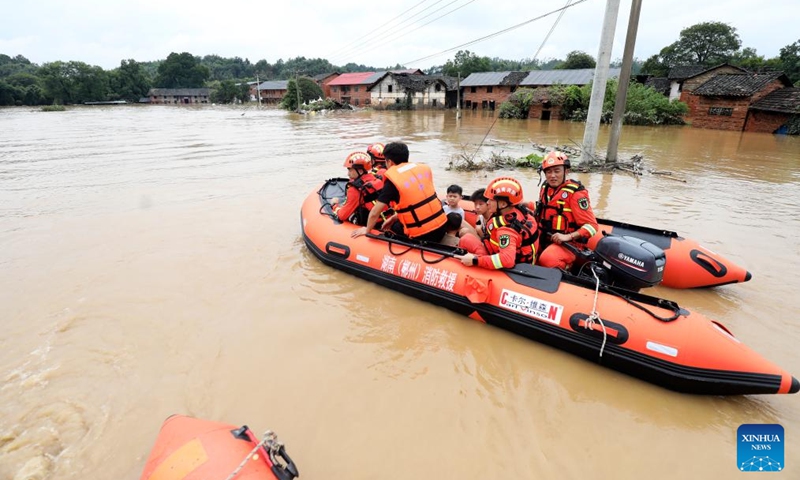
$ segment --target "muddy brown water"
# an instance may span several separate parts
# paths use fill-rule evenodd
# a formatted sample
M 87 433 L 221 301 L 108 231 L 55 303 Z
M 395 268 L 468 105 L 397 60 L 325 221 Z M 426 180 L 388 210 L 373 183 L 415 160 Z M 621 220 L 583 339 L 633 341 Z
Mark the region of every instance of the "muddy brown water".
M 344 175 L 343 157 L 371 142 L 398 139 L 408 142 L 414 159 L 432 164 L 439 191 L 457 182 L 469 193 L 500 173 L 446 171 L 449 156 L 480 143 L 495 118 L 470 111 L 458 122 L 453 112 L 364 112 L 301 116 L 278 111 L 230 108 L 112 107 L 45 113 L 17 107 L 0 111 L 0 479 L 137 479 L 163 419 L 176 412 L 279 433 L 305 479 L 485 478 L 737 478 L 736 429 L 743 423 L 779 423 L 785 427 L 786 478 L 800 478 L 800 400 L 799 396 L 701 397 L 674 393 L 323 266 L 303 246 L 299 222 L 299 204 L 323 179 Z M 650 290 L 724 323 L 739 339 L 794 374 L 800 376 L 800 242 L 800 138 L 667 127 L 625 127 L 621 154 L 643 153 L 649 168 L 672 171 L 686 183 L 658 176 L 578 175 L 590 191 L 597 216 L 675 230 L 746 267 L 755 276 L 749 283 L 698 291 Z M 531 151 L 527 143 L 564 144 L 582 140 L 583 124 L 501 120 L 494 125 L 480 156 L 492 151 L 521 156 Z M 530 199 L 537 194 L 537 173 L 517 170 Z

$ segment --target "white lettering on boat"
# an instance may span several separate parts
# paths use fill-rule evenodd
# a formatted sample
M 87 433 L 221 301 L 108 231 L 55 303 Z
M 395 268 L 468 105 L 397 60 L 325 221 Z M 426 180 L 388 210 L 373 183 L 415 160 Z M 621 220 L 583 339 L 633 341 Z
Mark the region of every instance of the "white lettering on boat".
M 416 280 L 421 270 L 421 265 L 404 259 L 399 262 L 399 270 L 398 274 L 402 277 L 411 280 Z
M 521 313 L 527 316 L 559 325 L 564 307 L 560 305 L 506 289 L 503 289 L 500 298 L 499 306 L 503 308 Z
M 452 292 L 456 283 L 458 275 L 456 272 L 451 272 L 444 269 L 440 269 L 430 266 L 426 266 L 423 274 L 422 283 L 444 290 Z
M 648 341 L 646 344 L 646 348 L 651 351 L 667 355 L 674 357 L 677 357 L 678 353 L 678 349 L 654 342 Z
M 370 260 L 370 258 L 366 256 L 358 254 L 356 257 L 357 260 L 368 264 Z
M 381 271 L 394 274 L 394 271 L 396 262 L 396 258 L 391 255 L 384 255 L 382 260 Z

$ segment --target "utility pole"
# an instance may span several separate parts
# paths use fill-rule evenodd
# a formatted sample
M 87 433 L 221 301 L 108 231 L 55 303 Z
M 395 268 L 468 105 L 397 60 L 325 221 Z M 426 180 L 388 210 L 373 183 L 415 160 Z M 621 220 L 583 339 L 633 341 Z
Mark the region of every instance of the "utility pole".
M 617 162 L 618 147 L 626 104 L 627 95 L 632 67 L 633 54 L 637 35 L 642 0 L 632 0 L 631 8 L 625 45 L 614 112 L 607 151 L 606 162 Z
M 257 86 L 256 84 L 257 96 L 256 100 L 257 102 L 257 109 L 260 109 L 261 100 L 260 93 L 260 83 L 258 74 L 256 75 L 257 79 Z
M 602 28 L 597 63 L 594 76 L 589 108 L 585 128 L 580 163 L 590 162 L 594 155 L 597 141 L 607 79 L 620 0 L 607 0 L 603 26 Z
M 299 77 L 297 69 L 295 73 L 295 78 L 297 97 L 297 112 L 300 113 L 301 111 L 300 104 L 301 106 L 301 98 L 299 82 Z
M 458 71 L 457 74 L 457 107 L 456 118 L 457 120 L 461 118 L 461 111 L 460 106 L 461 102 L 460 89 L 460 71 Z

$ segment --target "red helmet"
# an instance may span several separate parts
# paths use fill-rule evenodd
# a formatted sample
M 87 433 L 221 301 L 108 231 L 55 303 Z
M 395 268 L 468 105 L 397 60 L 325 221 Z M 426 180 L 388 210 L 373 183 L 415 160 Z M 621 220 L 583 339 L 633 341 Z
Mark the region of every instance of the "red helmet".
M 365 170 L 369 170 L 372 165 L 372 160 L 370 156 L 366 153 L 358 151 L 357 152 L 353 152 L 348 155 L 343 165 L 348 168 L 353 168 L 360 167 Z
M 571 168 L 570 162 L 568 158 L 564 153 L 557 151 L 551 151 L 545 155 L 540 168 L 543 171 L 549 168 L 558 166 L 563 165 L 565 169 Z
M 491 181 L 485 190 L 484 195 L 487 199 L 507 198 L 510 203 L 514 205 L 521 203 L 523 200 L 523 192 L 521 184 L 516 179 L 509 177 L 500 177 Z
M 376 143 L 368 146 L 367 152 L 373 159 L 386 160 L 383 153 L 385 145 L 382 143 Z

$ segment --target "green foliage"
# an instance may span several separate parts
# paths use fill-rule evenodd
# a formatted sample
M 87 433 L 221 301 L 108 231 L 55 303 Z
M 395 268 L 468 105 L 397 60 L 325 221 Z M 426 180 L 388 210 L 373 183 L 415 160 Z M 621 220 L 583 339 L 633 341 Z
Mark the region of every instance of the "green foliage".
M 686 64 L 698 64 L 710 66 L 728 61 L 741 46 L 741 41 L 735 27 L 721 22 L 703 22 L 681 30 L 678 41 L 672 44 L 674 55 L 674 60 Z
M 800 135 L 800 115 L 794 115 L 788 120 L 786 124 L 788 128 L 787 135 Z
M 467 50 L 460 50 L 455 55 L 454 60 L 448 60 L 443 67 L 442 71 L 444 75 L 453 76 L 461 75 L 461 78 L 465 78 L 472 73 L 490 71 L 490 61 L 488 57 L 480 57 Z
M 635 82 L 631 82 L 628 89 L 625 113 L 623 117 L 623 123 L 630 125 L 663 125 L 684 124 L 683 117 L 689 111 L 686 104 L 677 100 L 671 101 L 666 97 L 652 88 Z M 564 88 L 564 100 L 562 104 L 562 117 L 575 121 L 586 121 L 591 93 L 591 84 L 582 87 L 568 86 Z M 601 121 L 605 123 L 610 123 L 612 119 L 618 85 L 617 79 L 611 79 L 607 83 L 603 106 Z
M 225 104 L 232 103 L 237 101 L 242 102 L 249 101 L 250 87 L 247 83 L 237 83 L 232 80 L 226 80 L 220 81 L 214 80 L 207 85 L 211 88 L 210 100 L 215 103 Z
M 587 53 L 580 51 L 573 51 L 567 54 L 566 60 L 554 68 L 559 69 L 574 69 L 595 68 L 596 64 L 594 57 L 593 57 Z
M 645 60 L 642 66 L 641 71 L 642 73 L 651 75 L 655 77 L 667 77 L 669 72 L 670 67 L 658 53 Z
M 535 94 L 535 90 L 528 88 L 520 88 L 510 95 L 507 101 L 503 102 L 500 106 L 499 113 L 499 118 L 527 119 L 531 104 L 534 102 Z
M 90 101 L 103 101 L 108 98 L 109 90 L 109 75 L 101 67 L 93 66 L 77 61 L 62 62 L 58 61 L 43 64 L 38 72 L 41 79 L 42 85 L 46 96 L 61 104 L 72 104 Z
M 294 79 L 289 80 L 287 86 L 287 92 L 284 96 L 281 102 L 281 107 L 285 109 L 295 111 L 299 109 L 297 84 L 299 83 L 300 100 L 300 104 L 306 103 L 306 104 L 323 96 L 322 89 L 312 79 L 305 77 L 300 77 L 296 82 Z
M 59 104 L 54 104 L 50 105 L 45 105 L 40 108 L 41 111 L 46 112 L 58 112 L 65 111 L 66 109 L 63 105 Z
M 153 83 L 155 87 L 162 88 L 201 88 L 210 75 L 209 69 L 200 63 L 200 60 L 188 52 L 178 53 L 173 52 L 158 66 L 157 75 Z
M 781 63 L 781 69 L 797 87 L 797 82 L 800 82 L 800 40 L 799 40 L 780 49 L 779 59 Z
M 305 111 L 312 111 L 333 110 L 338 108 L 337 104 L 331 99 L 327 99 L 318 100 L 313 100 L 309 102 L 305 105 L 301 105 L 301 109 Z
M 540 167 L 544 157 L 541 155 L 534 153 L 532 153 L 516 160 L 516 167 L 536 168 Z
M 141 98 L 146 96 L 152 85 L 152 81 L 142 64 L 132 59 L 127 60 L 122 60 L 119 67 L 110 72 L 110 81 L 111 99 L 121 99 L 131 102 L 136 102 Z

